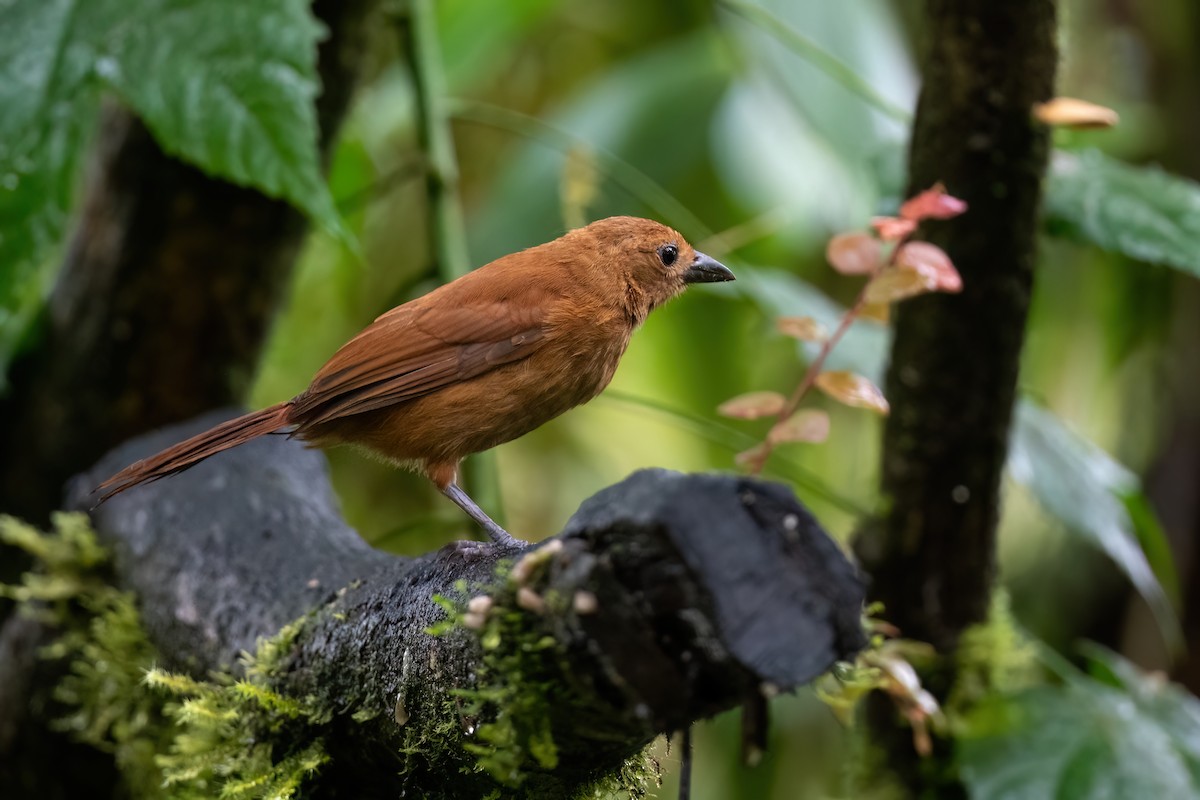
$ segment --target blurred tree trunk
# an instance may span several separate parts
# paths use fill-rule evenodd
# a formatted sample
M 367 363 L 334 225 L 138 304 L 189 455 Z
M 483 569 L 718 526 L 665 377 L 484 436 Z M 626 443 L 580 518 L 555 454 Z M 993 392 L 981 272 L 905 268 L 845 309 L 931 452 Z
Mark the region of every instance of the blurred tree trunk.
M 1041 185 L 1047 163 L 1048 132 L 1031 119 L 1032 105 L 1052 97 L 1056 64 L 1056 12 L 1054 0 L 927 0 L 922 85 L 910 154 L 910 195 L 939 181 L 971 207 L 962 218 L 924 225 L 923 237 L 946 250 L 962 273 L 965 290 L 959 295 L 930 295 L 897 306 L 896 334 L 885 388 L 893 409 L 885 430 L 881 483 L 888 510 L 860 533 L 855 548 L 873 580 L 873 594 L 906 637 L 931 642 L 940 654 L 952 655 L 963 629 L 987 618 L 993 585 L 1000 487 L 1033 274 Z M 875 739 L 885 749 L 892 772 L 915 796 L 961 796 L 942 755 L 923 761 L 914 752 L 911 735 L 883 701 L 870 712 Z M 935 694 L 944 697 L 955 678 L 948 663 L 925 678 Z
M 164 154 L 143 125 L 126 110 L 115 105 L 106 110 L 84 188 L 81 210 L 58 278 L 39 326 L 36 345 L 11 366 L 9 393 L 0 400 L 0 451 L 9 456 L 0 462 L 0 510 L 40 524 L 62 503 L 63 483 L 130 436 L 237 401 L 249 383 L 273 314 L 306 231 L 305 219 L 287 204 L 215 179 Z M 316 0 L 312 10 L 330 31 L 318 50 L 322 92 L 317 102 L 322 152 L 328 152 L 371 48 L 366 46 L 378 0 Z M 32 724 L 46 722 L 39 717 L 0 744 L 0 782 L 6 798 L 105 796 L 105 775 L 93 756 L 68 773 L 49 766 L 61 762 L 70 744 Z M 9 552 L 0 552 L 0 581 L 13 580 L 24 563 Z M 32 658 L 36 643 L 24 642 L 22 654 Z M 20 721 L 7 720 L 6 728 L 17 730 Z

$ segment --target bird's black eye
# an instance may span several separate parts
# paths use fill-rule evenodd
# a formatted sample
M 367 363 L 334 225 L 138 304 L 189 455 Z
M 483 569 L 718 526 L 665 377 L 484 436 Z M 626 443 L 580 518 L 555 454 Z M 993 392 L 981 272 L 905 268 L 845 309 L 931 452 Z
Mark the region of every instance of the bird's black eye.
M 666 244 L 658 248 L 658 254 L 662 263 L 668 267 L 672 266 L 676 261 L 678 257 L 678 249 L 676 245 L 672 244 Z

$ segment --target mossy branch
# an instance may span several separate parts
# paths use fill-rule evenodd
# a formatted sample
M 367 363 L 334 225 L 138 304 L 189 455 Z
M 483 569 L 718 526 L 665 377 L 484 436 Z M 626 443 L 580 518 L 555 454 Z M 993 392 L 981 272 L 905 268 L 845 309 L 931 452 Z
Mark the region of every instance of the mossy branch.
M 280 437 L 233 450 L 182 475 L 114 499 L 92 517 L 100 540 L 112 551 L 115 582 L 138 598 L 142 627 L 162 666 L 144 681 L 186 726 L 155 763 L 180 786 L 208 780 L 211 797 L 286 797 L 301 781 L 314 796 L 469 798 L 487 797 L 570 798 L 608 779 L 633 790 L 641 751 L 655 736 L 739 704 L 753 692 L 787 690 L 809 681 L 862 646 L 861 588 L 854 570 L 786 488 L 743 478 L 644 471 L 588 500 L 560 536 L 524 551 L 450 546 L 421 558 L 403 559 L 372 551 L 339 519 L 320 456 Z M 215 421 L 208 417 L 135 443 L 113 454 L 77 483 L 74 497 L 81 506 L 98 475 Z

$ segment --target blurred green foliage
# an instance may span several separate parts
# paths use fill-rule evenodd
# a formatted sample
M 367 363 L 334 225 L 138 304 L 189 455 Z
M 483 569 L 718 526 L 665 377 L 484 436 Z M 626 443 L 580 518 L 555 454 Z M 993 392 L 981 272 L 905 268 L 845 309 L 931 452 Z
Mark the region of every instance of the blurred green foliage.
M 1008 696 L 994 696 L 974 709 L 959 740 L 964 779 L 974 800 L 1016 800 L 1020 798 L 1152 798 L 1187 800 L 1200 794 L 1200 701 L 1155 676 L 1147 676 L 1118 654 L 1095 645 L 1086 649 L 1093 675 L 1080 674 L 1067 664 L 1059 665 L 1063 680 L 1062 686 L 1039 686 Z
M 634 2 L 440 0 L 436 12 L 472 265 L 551 239 L 575 221 L 622 213 L 659 218 L 735 269 L 739 283 L 695 290 L 655 314 L 637 334 L 608 394 L 496 451 L 509 529 L 533 539 L 556 532 L 582 499 L 644 465 L 686 470 L 732 469 L 732 456 L 765 433 L 765 424 L 719 421 L 715 405 L 744 391 L 795 387 L 810 352 L 774 332 L 775 316 L 806 314 L 833 321 L 856 287 L 823 264 L 824 240 L 896 208 L 904 187 L 905 110 L 913 107 L 918 82 L 912 52 L 920 27 L 881 2 Z M 141 37 L 81 27 L 73 0 L 9 3 L 0 12 L 8 33 L 0 44 L 0 214 L 0 366 L 6 361 L 49 284 L 52 263 L 102 86 L 140 112 L 169 149 L 217 174 L 280 194 L 325 223 L 308 240 L 248 403 L 270 403 L 296 394 L 335 349 L 379 313 L 436 285 L 411 79 L 397 61 L 395 31 L 381 25 L 371 42 L 379 67 L 361 89 L 328 168 L 329 193 L 312 181 L 316 162 L 313 120 L 294 104 L 272 113 L 280 89 L 305 108 L 312 91 L 311 49 L 318 33 L 298 0 L 246 5 L 214 0 L 204 13 L 273 14 L 278 68 L 254 70 L 212 61 L 247 44 L 236 37 L 255 26 L 211 19 L 179 62 Z M 1080 536 L 1109 553 L 1153 603 L 1162 630 L 1171 632 L 1178 587 L 1164 537 L 1135 477 L 1161 448 L 1161 398 L 1151 389 L 1163 379 L 1172 276 L 1142 259 L 1196 273 L 1200 186 L 1117 160 L 1143 161 L 1163 145 L 1153 85 L 1137 67 L 1154 46 L 1183 47 L 1077 1 L 1067 3 L 1063 89 L 1115 106 L 1126 121 L 1114 134 L 1063 133 L 1047 197 L 1048 222 L 1021 381 L 1028 398 L 1017 418 L 1016 472 L 1039 502 L 1011 492 L 1003 523 L 1003 574 L 1022 625 L 1060 648 L 1088 623 L 1105 563 L 1079 556 Z M 698 727 L 696 798 L 848 797 L 846 760 L 856 744 L 810 696 L 777 699 L 768 758 L 753 771 L 738 765 L 737 721 L 731 714 Z M 371 542 L 415 554 L 471 532 L 465 519 L 423 480 L 347 451 L 329 454 L 348 518 Z M 791 484 L 828 527 L 844 539 L 876 501 L 879 424 L 874 416 L 826 404 L 834 429 L 826 445 L 785 447 L 769 464 L 772 475 Z M 859 322 L 829 364 L 879 376 L 888 343 L 887 329 Z M 244 101 L 209 122 L 181 99 L 206 66 Z M 145 14 L 175 6 L 195 12 L 204 0 L 139 0 Z M 58 71 L 30 71 L 23 40 L 50 41 L 32 61 Z M 174 93 L 161 96 L 138 79 L 158 75 Z M 995 755 L 976 750 L 969 760 L 977 777 Z M 1047 709 L 1081 688 L 1048 691 Z M 1092 712 L 1105 693 L 1085 686 Z M 85 8 L 102 18 L 109 0 Z

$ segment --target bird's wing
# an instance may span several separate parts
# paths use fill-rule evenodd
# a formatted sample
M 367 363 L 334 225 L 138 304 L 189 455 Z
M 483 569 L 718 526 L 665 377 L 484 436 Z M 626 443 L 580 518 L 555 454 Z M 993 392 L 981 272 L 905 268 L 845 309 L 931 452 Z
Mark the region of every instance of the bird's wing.
M 500 365 L 526 358 L 545 342 L 544 312 L 541 306 L 515 308 L 509 303 L 491 303 L 449 307 L 444 304 L 403 306 L 386 313 L 339 350 L 319 372 L 308 389 L 294 400 L 291 418 L 304 426 L 382 408 L 426 395 L 440 389 L 476 377 Z

